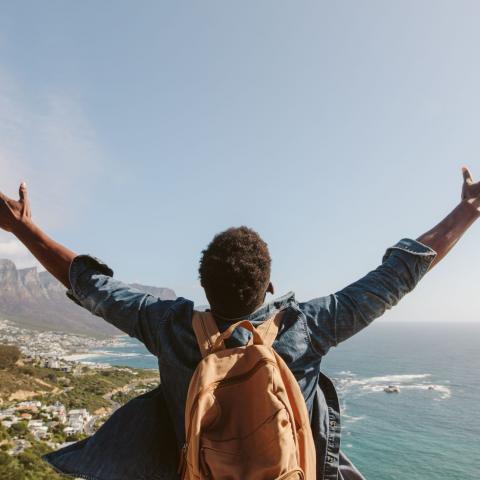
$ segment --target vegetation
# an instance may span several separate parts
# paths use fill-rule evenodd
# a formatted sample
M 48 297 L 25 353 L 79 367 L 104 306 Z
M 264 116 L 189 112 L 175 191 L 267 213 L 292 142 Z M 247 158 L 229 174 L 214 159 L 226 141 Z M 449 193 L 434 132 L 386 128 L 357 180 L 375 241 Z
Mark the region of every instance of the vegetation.
M 104 397 L 111 392 L 123 387 L 131 382 L 153 377 L 152 372 L 139 370 L 133 375 L 131 370 L 116 369 L 101 371 L 87 370 L 88 373 L 83 374 L 79 376 L 69 376 L 69 386 L 62 393 L 50 394 L 42 398 L 52 401 L 58 401 L 64 404 L 67 409 L 85 408 L 93 413 L 102 408 L 110 408 L 111 402 Z M 55 381 L 59 384 L 58 376 Z
M 65 480 L 67 477 L 58 474 L 53 471 L 51 467 L 42 460 L 40 457 L 49 451 L 44 443 L 33 441 L 31 446 L 16 456 L 12 456 L 0 450 L 0 478 L 3 480 Z
M 11 365 L 6 368 L 0 370 L 0 398 L 8 403 L 10 398 L 21 392 L 28 392 L 29 398 L 51 403 L 58 401 L 64 404 L 67 409 L 80 408 L 85 408 L 93 413 L 102 408 L 109 408 L 112 404 L 103 397 L 107 394 L 128 384 L 133 381 L 141 381 L 155 376 L 154 372 L 147 370 L 139 370 L 123 368 L 114 368 L 107 370 L 96 370 L 84 367 L 77 373 L 67 373 L 49 368 L 43 368 L 30 363 L 22 366 Z
M 19 352 L 9 346 L 0 346 L 0 397 L 3 409 L 24 399 L 40 400 L 44 404 L 62 403 L 67 409 L 86 408 L 91 414 L 101 409 L 105 413 L 109 412 L 114 403 L 122 404 L 140 393 L 145 387 L 152 388 L 151 382 L 155 383 L 158 374 L 150 370 L 141 370 L 117 367 L 106 370 L 99 370 L 86 367 L 77 368 L 72 372 L 40 367 L 35 363 L 21 357 Z M 53 449 L 44 442 L 38 441 L 29 432 L 26 419 L 12 424 L 7 430 L 0 422 L 0 480 L 63 480 L 67 478 L 54 472 L 50 466 L 41 459 L 42 455 Z M 49 432 L 51 436 L 49 440 L 50 445 L 79 440 L 86 437 L 83 433 L 67 437 L 63 431 L 65 424 L 51 425 Z M 24 410 L 34 419 L 47 420 L 43 411 Z M 24 450 L 14 450 L 20 441 L 26 444 Z M 97 417 L 97 427 L 105 417 Z M 59 420 L 53 417 L 52 422 Z M 18 410 L 18 415 L 24 411 Z
M 138 389 L 133 389 L 132 391 L 126 392 L 120 391 L 116 393 L 112 396 L 112 400 L 117 403 L 121 404 L 125 404 L 126 403 L 132 399 L 138 396 L 142 393 L 144 393 L 142 389 L 142 391 L 136 390 Z
M 21 353 L 18 347 L 13 345 L 0 345 L 0 369 L 4 369 L 12 367 L 21 357 Z
M 35 440 L 28 432 L 26 428 L 11 428 L 7 430 L 4 426 L 0 424 L 0 478 L 4 480 L 61 480 L 67 478 L 54 472 L 40 457 L 49 451 L 48 447 L 44 444 Z M 13 437 L 18 438 L 24 438 L 29 441 L 30 446 L 17 455 L 12 455 L 7 453 L 13 445 Z
M 38 367 L 29 366 L 19 367 L 12 365 L 0 370 L 0 398 L 4 401 L 9 401 L 11 396 L 14 396 L 20 392 L 31 392 L 27 395 L 32 395 L 32 392 L 37 392 L 40 394 L 55 390 L 55 382 L 47 378 L 48 373 L 41 370 L 51 370 L 49 369 L 41 369 Z

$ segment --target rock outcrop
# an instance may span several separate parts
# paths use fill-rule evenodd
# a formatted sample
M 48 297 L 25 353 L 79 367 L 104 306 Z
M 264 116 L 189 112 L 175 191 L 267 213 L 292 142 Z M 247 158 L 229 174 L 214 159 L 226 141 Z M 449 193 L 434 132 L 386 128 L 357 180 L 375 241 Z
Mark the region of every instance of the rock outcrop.
M 93 315 L 77 305 L 65 295 L 66 288 L 48 272 L 38 272 L 36 267 L 17 269 L 13 261 L 6 259 L 0 259 L 0 318 L 8 319 L 26 327 L 41 330 L 51 330 L 82 334 L 99 337 L 121 333 L 120 331 L 100 318 Z M 149 286 L 144 286 L 137 283 L 130 286 L 139 290 L 156 296 L 164 300 L 177 298 L 172 289 Z

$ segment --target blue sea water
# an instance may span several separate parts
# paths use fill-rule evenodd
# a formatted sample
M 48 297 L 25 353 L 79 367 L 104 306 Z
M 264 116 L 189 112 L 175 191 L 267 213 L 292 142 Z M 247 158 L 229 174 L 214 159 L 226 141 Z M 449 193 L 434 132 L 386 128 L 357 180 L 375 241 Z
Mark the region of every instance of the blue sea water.
M 378 322 L 330 352 L 323 361 L 323 370 L 334 379 L 341 399 L 342 411 L 342 447 L 368 480 L 458 480 L 480 480 L 480 324 L 444 323 L 398 323 Z M 157 361 L 134 339 L 126 339 L 124 344 L 89 360 L 134 367 L 157 368 Z M 384 388 L 389 385 L 399 386 L 400 393 L 385 393 Z

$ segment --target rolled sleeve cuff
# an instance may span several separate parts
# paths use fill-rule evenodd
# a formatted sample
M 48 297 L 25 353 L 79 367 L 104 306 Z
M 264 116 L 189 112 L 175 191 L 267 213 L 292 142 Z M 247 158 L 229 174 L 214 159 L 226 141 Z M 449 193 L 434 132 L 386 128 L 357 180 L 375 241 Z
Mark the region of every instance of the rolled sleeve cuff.
M 71 262 L 69 270 L 69 279 L 70 287 L 66 292 L 67 297 L 69 298 L 79 305 L 81 305 L 81 300 L 85 299 L 88 294 L 87 281 L 94 274 L 101 274 L 112 277 L 114 273 L 112 269 L 105 263 L 96 257 L 86 254 L 81 255 L 77 255 Z
M 390 255 L 396 251 L 403 251 L 418 257 L 420 264 L 420 272 L 422 276 L 426 272 L 438 253 L 430 247 L 418 241 L 411 238 L 403 238 L 394 245 L 388 248 L 385 253 L 382 260 L 384 263 Z

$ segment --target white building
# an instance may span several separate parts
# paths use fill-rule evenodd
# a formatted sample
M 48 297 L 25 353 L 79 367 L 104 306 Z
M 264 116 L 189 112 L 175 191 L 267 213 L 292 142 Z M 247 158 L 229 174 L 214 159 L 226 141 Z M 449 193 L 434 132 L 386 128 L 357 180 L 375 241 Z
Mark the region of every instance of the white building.
M 66 427 L 65 427 L 63 431 L 64 433 L 67 437 L 78 433 L 82 433 L 83 429 L 83 425 L 81 429 L 80 429 L 70 426 Z
M 49 438 L 50 436 L 48 432 L 48 427 L 46 426 L 42 426 L 37 428 L 32 431 L 33 436 L 38 440 L 43 440 Z
M 16 407 L 17 410 L 30 410 L 34 411 L 38 409 L 43 405 L 40 401 L 25 401 L 17 404 Z

